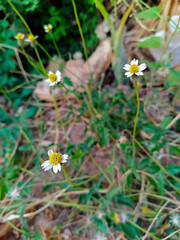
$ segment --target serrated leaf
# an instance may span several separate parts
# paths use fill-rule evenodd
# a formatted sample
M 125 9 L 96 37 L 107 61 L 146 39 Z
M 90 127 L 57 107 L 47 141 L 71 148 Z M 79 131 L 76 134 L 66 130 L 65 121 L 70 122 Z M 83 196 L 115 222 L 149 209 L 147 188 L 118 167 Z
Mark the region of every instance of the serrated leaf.
M 154 36 L 150 37 L 143 41 L 139 42 L 136 46 L 140 48 L 158 48 L 162 46 L 162 38 L 157 36 Z
M 136 17 L 143 19 L 153 19 L 157 18 L 160 12 L 161 12 L 161 8 L 156 6 L 149 9 L 145 9 L 147 10 L 142 11 L 136 15 L 138 16 Z
M 66 77 L 63 79 L 63 83 L 69 86 L 73 87 L 73 83 L 71 82 L 70 78 Z

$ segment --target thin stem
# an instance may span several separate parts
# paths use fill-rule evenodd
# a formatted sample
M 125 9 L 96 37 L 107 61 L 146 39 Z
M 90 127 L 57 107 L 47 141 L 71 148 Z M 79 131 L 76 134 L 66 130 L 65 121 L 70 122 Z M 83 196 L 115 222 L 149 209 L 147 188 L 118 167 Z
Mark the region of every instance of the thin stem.
M 62 128 L 66 141 L 67 143 L 68 141 L 68 137 L 66 133 L 65 127 L 62 119 L 59 113 L 58 108 L 57 102 L 55 96 L 55 94 L 52 88 L 50 88 L 50 91 L 52 95 L 54 103 L 54 105 L 56 113 L 57 120 L 56 123 L 59 119 L 60 123 L 60 124 Z
M 39 74 L 42 74 L 37 67 L 36 64 L 35 64 L 31 61 L 26 53 L 26 52 L 23 45 L 21 46 L 22 50 L 22 51 L 27 60 L 32 66 Z
M 32 35 L 32 32 L 27 23 L 23 17 L 12 3 L 10 0 L 7 0 L 10 5 L 16 13 L 20 18 L 26 27 L 30 34 L 31 33 Z
M 36 41 L 39 48 L 41 48 L 41 49 L 47 56 L 50 60 L 53 60 L 51 56 L 50 55 L 42 45 L 37 41 Z
M 72 0 L 73 7 L 76 20 L 76 21 L 78 25 L 79 30 L 83 45 L 85 57 L 86 57 L 86 60 L 88 60 L 88 58 L 86 46 L 82 30 L 80 22 L 78 16 L 76 5 L 75 0 Z
M 133 155 L 132 162 L 132 166 L 134 166 L 135 156 L 135 142 L 136 128 L 138 120 L 140 105 L 139 95 L 138 90 L 137 81 L 135 78 L 135 87 L 137 99 L 137 111 L 134 125 L 133 134 Z
M 53 42 L 55 48 L 60 59 L 61 58 L 62 58 L 58 47 L 53 35 L 50 31 L 49 34 L 50 35 Z
M 87 183 L 95 178 L 101 174 L 101 173 L 96 174 L 91 177 L 88 179 L 82 182 L 78 183 L 72 183 L 69 178 L 65 169 L 63 165 L 62 168 L 62 169 L 67 180 L 70 185 L 75 186 L 79 186 L 84 184 Z
M 135 223 L 129 220 L 128 222 L 134 226 L 138 229 L 145 233 L 146 233 L 146 230 L 141 227 Z M 160 239 L 151 233 L 150 232 L 147 234 L 157 240 L 161 240 Z
M 43 64 L 40 56 L 36 46 L 34 46 L 35 51 L 39 62 L 43 71 L 44 75 L 47 76 L 47 74 Z
M 180 21 L 180 15 L 178 21 L 178 22 L 174 31 L 168 41 L 160 57 L 160 61 L 167 50 L 172 39 L 176 33 L 178 29 Z

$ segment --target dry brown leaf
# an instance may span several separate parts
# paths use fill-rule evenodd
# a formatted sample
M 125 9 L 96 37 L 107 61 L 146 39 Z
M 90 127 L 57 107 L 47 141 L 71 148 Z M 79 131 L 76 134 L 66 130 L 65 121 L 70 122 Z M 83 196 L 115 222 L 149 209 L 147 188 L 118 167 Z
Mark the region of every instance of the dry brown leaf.
M 89 58 L 86 62 L 82 59 L 68 60 L 70 61 L 65 62 L 64 67 L 64 71 L 62 75 L 62 78 L 66 77 L 70 78 L 71 82 L 73 83 L 74 87 L 78 87 L 82 85 L 86 88 L 91 75 L 92 73 L 93 80 L 97 81 L 98 80 L 100 79 L 101 74 L 105 72 L 107 70 L 111 63 L 112 54 L 111 43 L 109 39 L 108 39 L 101 41 L 99 45 L 94 52 Z M 38 83 L 34 93 L 40 100 L 44 100 L 49 102 L 53 102 L 53 98 L 50 92 L 48 84 L 47 84 L 44 79 L 43 81 Z M 56 59 L 56 63 L 52 62 L 50 62 L 47 68 L 48 72 L 50 70 L 54 72 L 59 69 L 59 67 L 62 62 L 62 60 L 58 59 Z M 60 99 L 61 94 L 61 90 L 59 88 L 55 88 L 55 92 L 56 100 Z M 80 91 L 84 90 L 82 88 L 78 88 L 79 92 Z

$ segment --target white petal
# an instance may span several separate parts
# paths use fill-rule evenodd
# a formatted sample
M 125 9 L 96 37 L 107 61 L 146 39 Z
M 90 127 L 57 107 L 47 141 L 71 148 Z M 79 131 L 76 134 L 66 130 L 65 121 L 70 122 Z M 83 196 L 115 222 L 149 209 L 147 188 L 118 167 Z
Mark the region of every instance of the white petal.
M 61 171 L 61 165 L 59 164 L 57 164 L 58 170 Z
M 50 79 L 45 79 L 46 82 L 50 83 L 51 82 Z
M 124 69 L 128 71 L 129 71 L 130 67 L 130 65 L 129 64 L 125 64 L 123 68 Z
M 54 86 L 56 83 L 57 82 L 52 82 L 48 85 L 50 86 Z
M 133 59 L 130 64 L 131 65 L 136 64 L 136 60 L 134 59 Z
M 36 35 L 35 34 L 34 39 L 37 39 L 38 37 L 38 35 Z
M 48 77 L 50 74 L 53 74 L 52 70 L 51 72 L 50 70 L 48 73 Z
M 59 81 L 57 82 L 61 81 L 61 72 L 60 71 L 56 71 L 56 75 L 55 73 L 57 80 L 55 81 Z
M 45 166 L 44 171 L 46 171 L 50 170 L 53 166 L 54 165 L 50 165 L 46 167 Z
M 63 155 L 62 156 L 62 163 L 66 163 L 68 158 L 68 156 L 69 155 L 65 154 Z
M 53 165 L 53 169 L 54 173 L 57 173 L 58 171 L 58 165 Z
M 143 72 L 136 72 L 135 74 L 138 76 L 143 75 Z
M 48 156 L 52 156 L 50 155 L 53 154 L 53 150 L 49 150 L 48 152 Z
M 133 73 L 128 72 L 124 74 L 127 75 L 125 76 L 129 77 L 133 75 Z
M 48 161 L 47 159 L 46 161 L 42 163 L 41 167 L 43 167 L 43 168 L 49 165 L 50 163 L 49 159 Z
M 146 69 L 146 64 L 142 63 L 144 64 L 140 64 L 138 68 L 139 68 L 139 71 L 142 71 Z
M 138 60 L 135 60 L 135 64 L 138 65 Z

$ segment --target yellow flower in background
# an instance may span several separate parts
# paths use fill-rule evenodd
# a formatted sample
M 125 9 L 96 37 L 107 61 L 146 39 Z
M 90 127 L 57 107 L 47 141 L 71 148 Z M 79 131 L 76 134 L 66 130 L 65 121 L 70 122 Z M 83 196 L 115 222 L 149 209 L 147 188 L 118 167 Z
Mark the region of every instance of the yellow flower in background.
M 46 79 L 46 82 L 50 85 L 48 86 L 53 86 L 58 83 L 61 82 L 61 72 L 60 71 L 56 71 L 55 75 L 53 72 L 49 71 L 48 74 L 48 79 Z
M 53 168 L 53 172 L 56 173 L 59 171 L 61 171 L 61 164 L 66 163 L 68 158 L 68 155 L 66 154 L 62 155 L 59 153 L 54 152 L 51 150 L 48 151 L 49 159 L 50 160 L 45 161 L 41 166 L 45 172 L 46 171 L 47 171 L 51 169 L 52 168 Z
M 18 43 L 21 43 L 24 39 L 25 35 L 24 34 L 19 32 L 20 33 L 16 33 L 18 34 L 14 37 L 17 39 Z
M 138 60 L 134 59 L 133 59 L 130 64 L 129 66 L 129 64 L 125 64 L 125 66 L 123 67 L 127 72 L 124 74 L 128 77 L 134 76 L 136 75 L 138 76 L 143 75 L 143 72 L 146 68 L 146 64 L 143 63 L 143 64 L 138 65 Z
M 118 214 L 116 213 L 114 213 L 114 217 L 113 215 L 114 221 L 117 225 L 118 224 L 120 223 L 120 219 Z
M 142 213 L 151 213 L 151 212 L 148 208 L 142 207 Z
M 28 34 L 26 39 L 25 40 L 26 42 L 33 43 L 38 37 L 36 34 L 34 37 L 34 35 L 30 33 L 31 34 Z
M 48 33 L 49 32 L 53 29 L 53 26 L 51 24 L 48 24 L 43 26 L 44 27 L 44 31 Z

